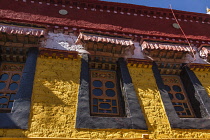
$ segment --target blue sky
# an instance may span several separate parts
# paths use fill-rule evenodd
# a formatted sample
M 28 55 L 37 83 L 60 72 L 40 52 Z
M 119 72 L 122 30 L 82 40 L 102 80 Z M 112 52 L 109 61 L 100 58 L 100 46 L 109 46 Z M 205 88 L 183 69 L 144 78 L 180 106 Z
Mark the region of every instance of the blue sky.
M 173 9 L 185 11 L 201 13 L 206 13 L 206 7 L 209 7 L 210 9 L 210 0 L 102 0 L 105 1 L 117 2 L 124 3 L 128 3 L 137 5 L 141 5 L 153 7 L 169 8 L 170 3 L 171 4 Z

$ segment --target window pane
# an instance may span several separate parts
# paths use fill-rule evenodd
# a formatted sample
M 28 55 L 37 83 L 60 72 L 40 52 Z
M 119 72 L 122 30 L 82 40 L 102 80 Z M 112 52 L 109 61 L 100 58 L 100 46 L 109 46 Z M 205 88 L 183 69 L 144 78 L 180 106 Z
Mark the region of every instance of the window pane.
M 11 85 L 10 83 L 9 89 L 12 90 L 16 90 L 18 88 L 18 84 L 16 83 L 12 83 Z
M 9 75 L 5 73 L 1 75 L 0 80 L 4 81 L 8 79 Z
M 9 102 L 8 108 L 12 108 L 13 106 L 13 102 Z
M 114 88 L 114 83 L 110 81 L 109 81 L 105 83 L 106 88 Z
M 173 99 L 173 94 L 170 93 L 168 94 L 171 100 Z
M 175 95 L 178 100 L 184 100 L 184 95 L 180 93 L 176 93 Z
M 101 87 L 102 86 L 102 82 L 97 80 L 93 81 L 93 86 L 96 87 Z
M 175 110 L 178 111 L 184 111 L 184 108 L 180 106 L 174 106 Z
M 165 86 L 165 90 L 169 92 L 171 90 L 170 86 L 166 85 L 163 86 Z
M 108 109 L 112 106 L 110 104 L 106 103 L 102 103 L 98 106 L 101 108 L 106 109 Z
M 15 81 L 19 81 L 20 79 L 20 75 L 19 74 L 15 74 L 12 76 L 12 80 Z
M 174 85 L 173 88 L 174 91 L 177 92 L 181 92 L 181 90 L 180 86 Z
M 0 82 L 0 90 L 5 88 L 6 87 L 6 83 L 2 82 Z
M 106 95 L 110 97 L 114 97 L 115 95 L 115 91 L 113 90 L 106 90 Z
M 0 103 L 3 104 L 8 102 L 8 99 L 4 97 L 5 98 L 0 98 Z

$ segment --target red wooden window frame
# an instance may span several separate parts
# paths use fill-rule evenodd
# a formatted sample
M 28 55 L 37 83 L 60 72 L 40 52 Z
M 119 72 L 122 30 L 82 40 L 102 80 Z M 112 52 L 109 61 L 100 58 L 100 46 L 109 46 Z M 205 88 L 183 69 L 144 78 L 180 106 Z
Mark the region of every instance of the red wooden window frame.
M 15 97 L 17 91 L 19 86 L 21 77 L 22 75 L 22 71 L 24 67 L 24 64 L 10 63 L 3 63 L 1 64 L 0 75 L 0 113 L 10 113 L 13 106 L 13 104 Z
M 118 98 L 119 98 L 118 92 L 118 88 L 116 71 L 108 70 L 97 70 L 93 69 L 91 70 L 90 71 L 91 82 L 90 85 L 90 96 L 91 102 L 90 100 L 91 106 L 91 115 L 96 116 L 120 116 L 119 102 Z
M 180 78 L 178 75 L 161 75 L 163 82 L 168 93 L 175 110 L 178 116 L 182 118 L 191 118 L 195 117 L 195 115 L 192 107 L 191 106 L 191 105 L 185 90 Z

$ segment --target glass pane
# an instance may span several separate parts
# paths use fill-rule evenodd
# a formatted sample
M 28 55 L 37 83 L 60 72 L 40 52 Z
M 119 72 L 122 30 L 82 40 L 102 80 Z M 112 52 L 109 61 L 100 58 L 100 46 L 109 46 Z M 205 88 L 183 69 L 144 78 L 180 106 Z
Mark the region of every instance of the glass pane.
M 110 97 L 114 97 L 115 95 L 115 91 L 113 90 L 106 90 L 106 95 Z
M 182 115 L 186 115 L 186 113 L 182 113 Z
M 13 102 L 9 102 L 8 108 L 12 108 L 13 106 Z
M 93 99 L 93 103 L 94 105 L 98 105 L 98 100 L 97 99 Z
M 18 88 L 18 84 L 16 83 L 12 83 L 11 85 L 10 83 L 9 89 L 12 90 L 16 90 Z
M 12 76 L 12 80 L 15 81 L 19 81 L 20 79 L 20 75 L 19 74 L 15 74 Z
M 117 113 L 117 108 L 116 107 L 112 107 L 112 111 L 113 113 Z
M 7 105 L 2 105 L 1 108 L 7 108 Z
M 8 101 L 8 99 L 6 98 L 0 98 L 0 102 L 1 104 L 9 102 Z
M 181 92 L 181 90 L 180 86 L 176 85 L 175 85 L 172 87 L 174 91 L 179 92 Z
M 99 99 L 99 102 L 104 102 L 104 99 Z
M 109 81 L 105 83 L 106 88 L 114 88 L 114 83 L 110 81 Z
M 180 106 L 174 106 L 175 110 L 178 111 L 184 111 L 184 108 Z
M 176 93 L 175 95 L 178 100 L 184 100 L 184 98 L 185 98 L 183 94 L 179 93 Z
M 104 110 L 99 110 L 100 113 L 106 113 L 106 111 Z
M 187 115 L 191 115 L 190 111 L 188 110 L 186 110 L 187 114 Z
M 11 94 L 10 96 L 10 100 L 14 100 L 15 98 L 15 94 Z
M 98 106 L 101 108 L 105 109 L 109 109 L 111 107 L 110 104 L 106 103 L 102 103 Z
M 93 94 L 96 96 L 101 96 L 103 93 L 104 92 L 100 89 L 93 89 Z
M 182 103 L 173 102 L 172 104 L 175 105 L 182 105 Z
M 2 82 L 0 82 L 0 90 L 5 88 L 6 87 L 6 83 Z
M 171 100 L 173 99 L 173 94 L 170 93 L 168 94 Z
M 0 93 L 0 96 L 3 96 L 4 94 L 5 93 Z
M 93 112 L 98 112 L 98 107 L 97 106 L 93 106 Z
M 111 110 L 106 110 L 106 113 L 111 113 Z
M 185 103 L 183 103 L 184 107 L 187 108 L 188 108 L 188 105 Z
M 106 102 L 111 102 L 111 100 L 109 99 L 107 99 Z
M 93 81 L 93 86 L 96 87 L 101 87 L 102 86 L 102 82 L 97 80 Z
M 169 92 L 171 90 L 170 86 L 166 85 L 163 86 L 165 86 L 165 90 Z
M 1 75 L 0 80 L 4 81 L 8 79 L 9 75 L 5 73 Z
M 104 93 L 103 92 L 101 89 L 97 89 L 97 88 L 93 90 L 93 94 L 96 96 L 100 96 Z
M 112 100 L 112 106 L 116 106 L 117 105 L 116 100 Z

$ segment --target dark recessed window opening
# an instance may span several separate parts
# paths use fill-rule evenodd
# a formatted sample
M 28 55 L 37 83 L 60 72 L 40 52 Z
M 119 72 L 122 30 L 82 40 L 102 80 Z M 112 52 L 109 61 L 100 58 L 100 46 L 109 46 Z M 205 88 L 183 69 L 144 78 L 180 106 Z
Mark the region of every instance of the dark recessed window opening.
M 1 64 L 0 75 L 0 113 L 10 113 L 12 109 L 14 100 L 16 95 L 16 93 L 19 87 L 21 77 L 24 64 L 12 63 L 3 63 Z
M 187 118 L 196 117 L 193 109 L 186 93 L 185 89 L 179 76 L 177 75 L 161 75 L 165 88 L 166 92 L 167 91 L 172 103 L 177 114 L 180 118 Z
M 112 70 L 105 70 L 91 69 L 90 72 L 90 76 L 91 80 L 90 85 L 90 102 L 91 108 L 90 106 L 92 116 L 122 116 L 121 109 L 120 101 L 119 86 L 117 82 L 117 76 L 116 71 Z

